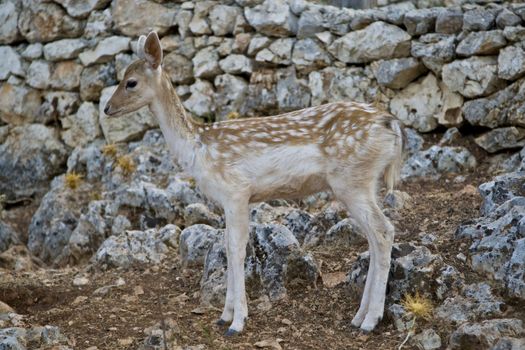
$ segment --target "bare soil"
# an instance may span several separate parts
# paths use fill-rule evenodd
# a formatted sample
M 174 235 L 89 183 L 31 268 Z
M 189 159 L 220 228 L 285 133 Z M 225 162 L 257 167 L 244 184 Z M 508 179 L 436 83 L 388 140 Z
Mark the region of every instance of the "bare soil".
M 27 324 L 56 325 L 69 338 L 74 349 L 86 349 L 94 345 L 99 349 L 135 349 L 145 340 L 145 329 L 165 319 L 173 319 L 174 335 L 179 345 L 200 345 L 205 349 L 253 349 L 255 343 L 264 340 L 277 340 L 283 349 L 397 349 L 407 334 L 395 330 L 392 320 L 385 318 L 371 334 L 365 334 L 351 327 L 350 322 L 358 307 L 359 296 L 352 294 L 345 283 L 341 283 L 353 262 L 368 247 L 364 245 L 349 247 L 320 246 L 313 251 L 323 273 L 323 279 L 315 287 L 289 286 L 287 299 L 271 304 L 269 309 L 266 300 L 256 298 L 257 291 L 250 290 L 250 316 L 245 330 L 241 335 L 231 338 L 223 337 L 224 329 L 214 324 L 220 314 L 220 308 L 201 309 L 199 303 L 199 283 L 202 270 L 183 268 L 176 253 L 158 266 L 127 270 L 89 271 L 87 286 L 77 287 L 71 282 L 82 268 L 70 268 L 58 270 L 45 269 L 23 274 L 8 273 L 0 275 L 0 299 L 10 305 L 19 313 L 27 316 Z M 432 233 L 438 238 L 430 251 L 440 254 L 446 262 L 464 273 L 467 282 L 485 280 L 469 270 L 466 263 L 456 257 L 460 253 L 467 255 L 469 242 L 454 239 L 454 232 L 460 223 L 478 216 L 481 200 L 476 189 L 479 184 L 492 177 L 482 165 L 475 174 L 468 175 L 466 181 L 457 184 L 452 176 L 436 181 L 421 181 L 404 184 L 400 189 L 410 194 L 413 203 L 400 211 L 393 220 L 397 230 L 396 242 L 417 241 L 420 232 Z M 419 322 L 418 327 L 422 329 L 431 327 L 440 334 L 445 345 L 454 327 L 435 319 Z M 505 316 L 519 318 L 525 321 L 525 305 L 509 302 Z M 98 288 L 115 284 L 118 279 L 123 279 L 126 284 L 110 288 L 106 294 L 95 293 Z

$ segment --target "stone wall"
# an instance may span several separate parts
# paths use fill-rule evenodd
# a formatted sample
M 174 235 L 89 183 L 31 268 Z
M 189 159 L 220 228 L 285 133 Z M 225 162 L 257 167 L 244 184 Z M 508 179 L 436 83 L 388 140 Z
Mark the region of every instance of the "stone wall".
M 137 37 L 154 29 L 160 34 L 165 52 L 164 65 L 189 111 L 199 117 L 220 120 L 237 116 L 258 116 L 284 112 L 338 100 L 351 100 L 375 103 L 389 110 L 409 126 L 420 132 L 469 124 L 486 130 L 475 141 L 489 152 L 525 145 L 525 78 L 525 5 L 508 3 L 417 9 L 413 2 L 402 2 L 371 10 L 344 9 L 296 0 L 151 1 L 147 0 L 55 0 L 51 1 L 13 0 L 0 4 L 0 191 L 11 198 L 30 195 L 39 190 L 39 184 L 64 171 L 66 158 L 74 148 L 103 137 L 110 143 L 133 140 L 142 137 L 145 131 L 156 126 L 156 122 L 146 109 L 120 119 L 106 119 L 100 110 L 129 63 L 136 58 L 134 51 Z M 12 183 L 13 175 L 36 168 L 28 182 Z

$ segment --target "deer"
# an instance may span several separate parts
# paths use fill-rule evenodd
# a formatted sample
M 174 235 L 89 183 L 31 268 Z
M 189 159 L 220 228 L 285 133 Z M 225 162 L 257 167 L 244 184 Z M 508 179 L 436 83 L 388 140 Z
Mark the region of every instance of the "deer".
M 330 191 L 336 199 L 342 202 L 367 238 L 370 252 L 370 264 L 359 309 L 350 323 L 365 332 L 371 332 L 382 318 L 395 228 L 379 207 L 376 197 L 380 180 L 384 179 L 388 194 L 392 194 L 399 177 L 406 137 L 401 122 L 390 114 L 368 104 L 344 101 L 325 104 L 274 116 L 238 119 L 204 124 L 197 121 L 186 112 L 168 76 L 162 69 L 163 53 L 157 32 L 151 32 L 146 36 L 139 36 L 137 47 L 138 59 L 127 67 L 123 78 L 104 108 L 107 117 L 120 117 L 147 105 L 156 118 L 170 151 L 184 171 L 191 175 L 202 193 L 223 208 L 225 219 L 224 241 L 227 259 L 226 288 L 225 304 L 217 325 L 229 327 L 224 335 L 233 336 L 243 331 L 248 314 L 244 269 L 244 263 L 249 235 L 249 204 L 274 199 L 296 199 L 322 191 Z

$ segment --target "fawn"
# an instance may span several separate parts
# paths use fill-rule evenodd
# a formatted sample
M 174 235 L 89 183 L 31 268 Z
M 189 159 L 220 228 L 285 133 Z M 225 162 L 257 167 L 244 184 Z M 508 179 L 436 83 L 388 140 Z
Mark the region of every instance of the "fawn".
M 182 167 L 193 176 L 200 190 L 209 198 L 223 207 L 226 221 L 225 240 L 227 255 L 227 288 L 225 305 L 218 324 L 232 323 L 225 335 L 233 335 L 242 331 L 248 314 L 245 286 L 244 263 L 248 238 L 249 216 L 249 203 L 278 198 L 295 198 L 330 189 L 338 200 L 343 202 L 366 236 L 370 247 L 370 266 L 359 310 L 351 323 L 365 331 L 372 331 L 383 315 L 394 228 L 376 203 L 377 185 L 383 175 L 390 194 L 397 181 L 402 160 L 404 132 L 401 122 L 389 114 L 365 104 L 350 102 L 337 102 L 270 117 L 232 120 L 210 124 L 200 124 L 187 115 L 168 76 L 162 69 L 162 49 L 157 33 L 151 32 L 147 37 L 141 36 L 138 41 L 138 59 L 128 67 L 123 79 L 105 107 L 104 112 L 110 117 L 117 117 L 147 105 L 156 117 L 168 145 Z

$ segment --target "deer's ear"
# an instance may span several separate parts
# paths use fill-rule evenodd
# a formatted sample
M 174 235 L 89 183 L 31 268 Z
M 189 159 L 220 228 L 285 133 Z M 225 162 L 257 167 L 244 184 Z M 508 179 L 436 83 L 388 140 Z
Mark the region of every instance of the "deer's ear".
M 163 55 L 161 46 L 159 38 L 156 32 L 150 32 L 147 37 L 144 44 L 144 48 L 145 58 L 148 63 L 155 69 L 159 67 L 162 61 Z
M 141 35 L 138 40 L 137 45 L 137 56 L 141 59 L 146 59 L 146 56 L 144 51 L 144 47 L 146 40 L 146 36 L 142 35 Z

